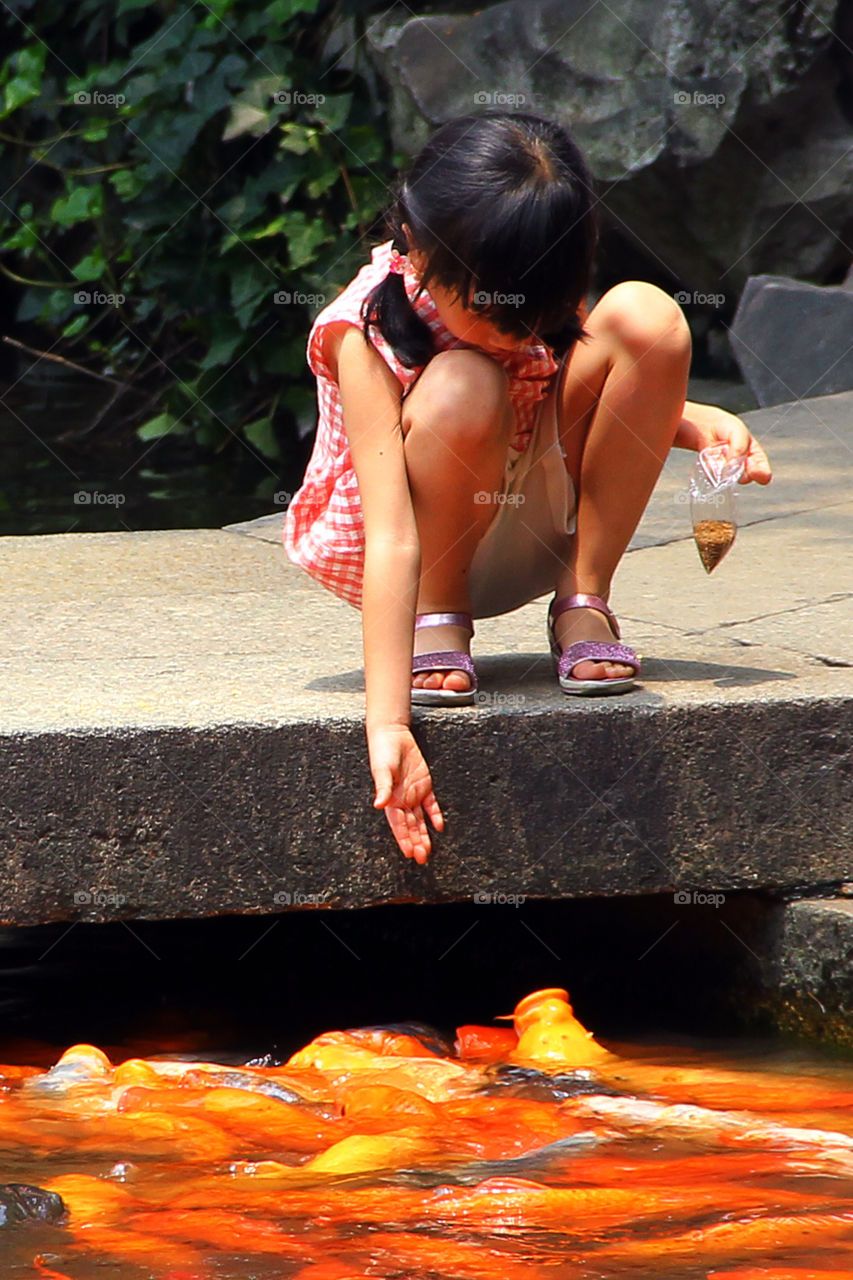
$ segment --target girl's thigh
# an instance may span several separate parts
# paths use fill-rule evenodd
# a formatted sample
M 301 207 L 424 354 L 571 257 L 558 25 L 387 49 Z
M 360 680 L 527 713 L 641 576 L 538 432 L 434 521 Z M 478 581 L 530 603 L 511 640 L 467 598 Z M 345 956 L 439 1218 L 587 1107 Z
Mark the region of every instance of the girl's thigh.
M 576 474 L 580 453 L 608 376 L 621 359 L 624 367 L 618 375 L 619 382 L 629 368 L 653 350 L 665 360 L 671 334 L 676 350 L 682 346 L 686 322 L 680 308 L 673 298 L 651 283 L 639 281 L 626 281 L 614 286 L 605 293 L 591 311 L 585 323 L 589 337 L 576 343 L 566 361 L 557 404 L 558 426 L 570 474 Z M 635 384 L 627 380 L 619 389 L 627 394 Z

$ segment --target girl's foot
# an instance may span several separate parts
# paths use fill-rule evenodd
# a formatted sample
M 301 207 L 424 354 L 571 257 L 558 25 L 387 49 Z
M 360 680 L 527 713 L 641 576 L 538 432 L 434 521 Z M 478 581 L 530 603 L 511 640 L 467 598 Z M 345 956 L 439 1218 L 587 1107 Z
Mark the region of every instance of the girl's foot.
M 470 653 L 471 633 L 467 628 L 453 625 L 419 627 L 414 634 L 414 655 L 455 650 Z M 466 692 L 472 687 L 469 675 L 460 669 L 449 671 L 421 672 L 412 675 L 412 688 L 443 689 L 456 693 Z
M 598 641 L 606 643 L 614 643 L 614 634 L 607 618 L 601 611 L 593 608 L 573 608 L 559 615 L 555 622 L 555 635 L 561 650 L 578 641 Z M 629 677 L 634 674 L 634 668 L 622 663 L 611 661 L 595 661 L 587 659 L 575 664 L 571 673 L 573 678 L 579 680 L 591 680 Z

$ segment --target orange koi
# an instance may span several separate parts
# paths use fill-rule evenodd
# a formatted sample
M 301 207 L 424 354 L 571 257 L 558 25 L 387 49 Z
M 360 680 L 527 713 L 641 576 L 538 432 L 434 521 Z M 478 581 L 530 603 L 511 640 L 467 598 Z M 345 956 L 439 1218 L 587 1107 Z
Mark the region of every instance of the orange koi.
M 281 1144 L 293 1151 L 312 1152 L 335 1141 L 338 1135 L 329 1122 L 299 1107 L 264 1095 L 226 1087 L 221 1087 L 202 1091 L 201 1112 L 226 1130 L 258 1145 Z
M 566 990 L 554 988 L 533 992 L 518 1003 L 512 1016 L 519 1043 L 509 1056 L 511 1061 L 537 1067 L 541 1070 L 563 1070 L 567 1067 L 579 1068 L 595 1066 L 618 1061 L 615 1056 L 598 1044 L 590 1032 L 585 1029 L 575 1016 Z
M 113 1221 L 140 1204 L 136 1197 L 122 1185 L 90 1175 L 78 1174 L 63 1174 L 45 1183 L 45 1189 L 57 1193 L 62 1199 L 73 1225 L 95 1221 L 104 1222 Z
M 836 1236 L 853 1233 L 853 1212 L 835 1214 L 806 1214 L 799 1216 L 760 1217 L 747 1220 L 728 1221 L 678 1234 L 674 1236 L 609 1244 L 594 1251 L 595 1261 L 605 1258 L 621 1261 L 636 1261 L 660 1258 L 707 1262 L 721 1260 L 751 1250 L 760 1250 L 763 1260 L 775 1253 L 826 1248 Z
M 352 1134 L 340 1140 L 324 1151 L 313 1157 L 302 1166 L 300 1172 L 320 1173 L 338 1175 L 397 1169 L 421 1162 L 426 1158 L 434 1157 L 437 1149 L 436 1139 L 411 1131 L 398 1129 L 392 1134 Z
M 361 1126 L 368 1122 L 380 1122 L 387 1128 L 396 1127 L 399 1116 L 419 1117 L 426 1123 L 434 1125 L 439 1124 L 442 1113 L 437 1106 L 417 1093 L 385 1084 L 365 1084 L 358 1080 L 351 1086 L 344 1085 L 337 1093 L 343 1114 L 349 1122 L 358 1121 Z
M 191 1210 L 157 1210 L 133 1214 L 127 1220 L 128 1229 L 136 1233 L 173 1237 L 196 1245 L 213 1246 L 222 1250 L 273 1253 L 282 1257 L 302 1258 L 305 1251 L 304 1242 L 294 1238 L 276 1223 L 223 1209 L 198 1208 Z
M 409 1277 L 414 1271 L 450 1275 L 456 1280 L 522 1280 L 534 1280 L 538 1270 L 529 1261 L 515 1256 L 508 1241 L 508 1248 L 501 1248 L 495 1242 L 468 1244 L 451 1239 L 410 1232 L 385 1232 L 372 1234 L 364 1238 L 364 1249 L 374 1267 L 374 1275 L 378 1266 L 404 1270 Z M 560 1280 L 569 1280 L 574 1271 L 569 1272 L 563 1264 L 560 1269 Z M 542 1269 L 546 1276 L 552 1269 Z
M 455 1046 L 458 1056 L 465 1060 L 487 1063 L 504 1061 L 514 1052 L 518 1044 L 518 1037 L 515 1031 L 507 1028 L 493 1028 L 475 1025 L 465 1025 L 457 1028 Z
M 850 1271 L 817 1271 L 812 1267 L 801 1268 L 783 1267 L 739 1267 L 734 1271 L 708 1271 L 708 1280 L 850 1280 Z
M 435 1102 L 440 1102 L 450 1095 L 454 1088 L 467 1083 L 477 1085 L 481 1075 L 471 1067 L 432 1055 L 406 1058 L 379 1055 L 348 1033 L 328 1033 L 318 1037 L 288 1059 L 287 1070 L 310 1068 L 324 1074 L 332 1088 L 352 1073 L 363 1071 L 371 1072 L 377 1082 L 390 1076 L 397 1087 L 410 1088 Z
M 763 1266 L 759 1268 L 748 1267 L 732 1270 L 708 1272 L 708 1280 L 850 1280 L 851 1270 L 798 1269 L 767 1267 Z

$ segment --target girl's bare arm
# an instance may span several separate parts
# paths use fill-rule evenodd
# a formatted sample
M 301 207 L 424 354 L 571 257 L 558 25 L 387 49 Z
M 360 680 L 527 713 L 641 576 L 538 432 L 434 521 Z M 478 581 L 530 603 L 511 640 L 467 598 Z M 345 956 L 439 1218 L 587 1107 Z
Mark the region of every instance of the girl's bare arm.
M 711 444 L 728 443 L 733 452 L 746 454 L 746 465 L 742 483 L 753 481 L 765 485 L 772 479 L 772 470 L 765 451 L 741 418 L 719 407 L 687 401 L 684 407 L 683 416 L 674 440 L 674 446 L 698 451 Z
M 421 864 L 427 861 L 431 845 L 427 817 L 437 831 L 443 829 L 443 816 L 435 796 L 430 771 L 410 728 L 410 702 L 413 625 L 420 569 L 420 550 L 405 461 L 401 416 L 401 389 L 398 381 L 356 328 L 349 326 L 332 337 L 332 355 L 341 391 L 344 420 L 360 494 L 365 526 L 365 560 L 362 599 L 368 749 L 375 788 L 374 806 L 383 809 L 392 832 L 403 854 Z
M 345 425 L 360 494 L 365 529 L 365 560 L 362 604 L 368 729 L 372 723 L 409 724 L 413 622 L 420 565 L 420 551 L 405 462 L 401 424 L 401 386 L 388 367 L 356 328 L 348 325 L 337 343 L 337 369 Z

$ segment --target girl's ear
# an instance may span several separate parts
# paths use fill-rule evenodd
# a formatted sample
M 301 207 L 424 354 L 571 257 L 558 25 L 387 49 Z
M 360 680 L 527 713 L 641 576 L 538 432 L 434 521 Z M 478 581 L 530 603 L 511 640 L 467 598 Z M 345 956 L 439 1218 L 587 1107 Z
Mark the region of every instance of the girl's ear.
M 418 278 L 422 277 L 425 271 L 427 263 L 426 255 L 419 250 L 415 249 L 409 249 L 407 256 Z
M 427 259 L 425 254 L 414 246 L 411 229 L 405 221 L 402 225 L 402 230 L 406 239 L 407 247 L 406 255 L 412 266 L 419 277 L 423 275 L 427 264 Z

